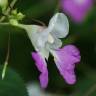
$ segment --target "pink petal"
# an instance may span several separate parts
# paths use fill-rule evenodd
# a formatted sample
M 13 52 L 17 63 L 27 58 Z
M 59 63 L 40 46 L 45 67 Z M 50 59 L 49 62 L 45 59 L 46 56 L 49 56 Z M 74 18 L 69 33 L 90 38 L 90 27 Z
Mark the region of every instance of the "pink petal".
M 68 84 L 74 84 L 76 82 L 76 78 L 74 70 L 75 68 L 75 64 L 79 62 L 80 62 L 80 52 L 79 51 L 75 46 L 71 45 L 68 45 L 64 47 L 55 51 L 56 56 L 55 57 L 55 62 L 57 66 L 58 70 L 59 68 L 60 73 Z
M 48 74 L 47 65 L 45 60 L 46 59 L 42 57 L 39 53 L 33 52 L 32 55 L 32 57 L 35 61 L 36 66 L 41 73 L 39 77 L 41 86 L 42 88 L 46 88 L 48 84 Z

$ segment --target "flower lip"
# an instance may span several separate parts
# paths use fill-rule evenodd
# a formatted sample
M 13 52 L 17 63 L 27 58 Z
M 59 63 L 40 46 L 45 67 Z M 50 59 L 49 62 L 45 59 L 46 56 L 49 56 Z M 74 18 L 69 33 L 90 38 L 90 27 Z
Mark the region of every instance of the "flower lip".
M 45 60 L 41 54 L 39 53 L 34 52 L 33 51 L 32 56 L 36 63 L 35 62 L 36 66 L 41 73 L 39 77 L 41 86 L 42 88 L 46 88 L 48 84 L 48 74 L 47 65 Z
M 68 84 L 74 84 L 76 82 L 76 78 L 74 70 L 75 68 L 75 64 L 81 61 L 79 60 L 81 59 L 79 50 L 74 46 L 72 45 L 66 45 L 66 46 L 60 49 L 52 51 L 51 52 L 55 58 L 55 60 L 54 58 L 57 67 L 60 73 Z

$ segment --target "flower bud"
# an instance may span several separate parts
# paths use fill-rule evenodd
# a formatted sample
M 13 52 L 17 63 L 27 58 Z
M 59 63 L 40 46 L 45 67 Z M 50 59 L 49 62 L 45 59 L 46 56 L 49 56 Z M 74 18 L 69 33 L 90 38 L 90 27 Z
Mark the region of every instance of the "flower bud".
M 15 19 L 10 19 L 9 21 L 11 25 L 16 26 L 18 25 L 18 21 Z
M 17 9 L 14 10 L 12 10 L 11 14 L 10 18 L 11 16 L 11 19 L 16 19 L 17 21 L 21 20 L 26 16 L 24 15 L 20 12 L 18 13 Z

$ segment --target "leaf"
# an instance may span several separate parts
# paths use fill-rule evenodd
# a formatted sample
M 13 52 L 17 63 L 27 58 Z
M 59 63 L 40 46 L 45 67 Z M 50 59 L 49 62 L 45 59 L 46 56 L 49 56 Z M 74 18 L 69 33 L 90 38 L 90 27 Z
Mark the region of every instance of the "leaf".
M 28 96 L 26 86 L 25 87 L 24 82 L 18 74 L 19 73 L 17 73 L 13 70 L 9 68 L 7 68 L 6 73 L 6 75 L 4 79 L 2 80 L 1 76 L 2 72 L 2 66 L 0 66 L 0 96 Z

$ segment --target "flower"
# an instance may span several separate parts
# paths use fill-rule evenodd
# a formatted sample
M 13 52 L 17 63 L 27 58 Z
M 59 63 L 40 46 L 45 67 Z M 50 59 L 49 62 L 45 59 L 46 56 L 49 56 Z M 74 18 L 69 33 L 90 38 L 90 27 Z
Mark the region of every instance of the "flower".
M 85 18 L 87 14 L 91 8 L 92 6 L 92 2 L 93 4 L 92 0 L 61 0 L 61 4 L 62 8 L 68 15 L 72 17 L 72 19 L 76 22 L 82 22 Z
M 48 27 L 44 27 L 36 25 L 27 25 L 23 26 L 27 32 L 28 36 L 36 50 L 36 52 L 32 52 L 32 58 L 34 59 L 37 69 L 41 72 L 39 77 L 41 86 L 42 88 L 46 88 L 48 84 L 48 72 L 46 60 L 48 60 L 49 55 L 49 51 L 54 57 L 54 60 L 58 69 L 60 73 L 68 84 L 74 84 L 76 80 L 74 69 L 75 67 L 75 63 L 79 62 L 80 60 L 80 55 L 79 51 L 76 47 L 72 45 L 68 45 L 62 48 L 61 49 L 62 43 L 60 39 L 66 37 L 69 32 L 69 23 L 67 17 L 62 13 L 56 13 L 51 19 L 49 23 Z

